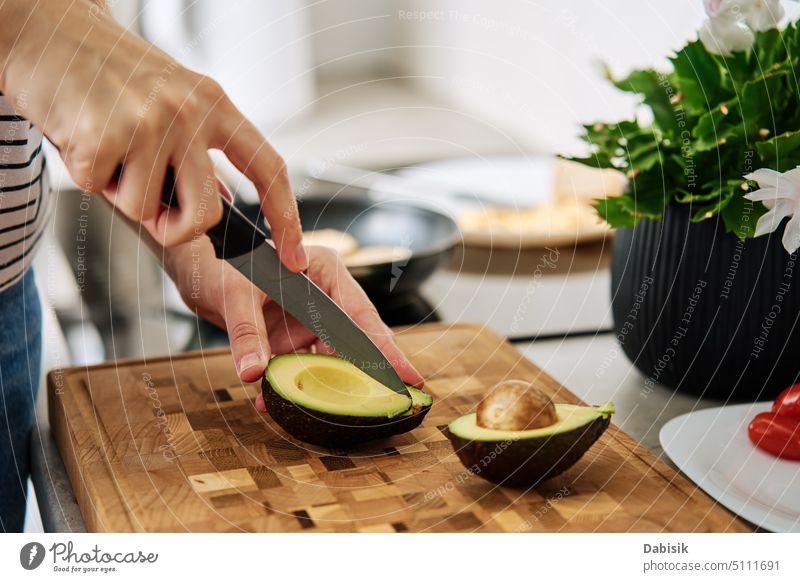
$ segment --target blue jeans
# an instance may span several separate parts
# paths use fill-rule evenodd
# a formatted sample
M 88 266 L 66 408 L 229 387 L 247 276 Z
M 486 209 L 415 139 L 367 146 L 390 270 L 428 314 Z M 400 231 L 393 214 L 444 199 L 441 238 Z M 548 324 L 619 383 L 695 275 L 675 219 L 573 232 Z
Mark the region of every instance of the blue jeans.
M 30 439 L 34 416 L 34 406 L 38 390 L 41 361 L 41 308 L 32 269 L 28 269 L 22 279 L 0 294 L 0 531 L 11 532 L 22 532 L 27 494 L 27 481 L 30 465 Z

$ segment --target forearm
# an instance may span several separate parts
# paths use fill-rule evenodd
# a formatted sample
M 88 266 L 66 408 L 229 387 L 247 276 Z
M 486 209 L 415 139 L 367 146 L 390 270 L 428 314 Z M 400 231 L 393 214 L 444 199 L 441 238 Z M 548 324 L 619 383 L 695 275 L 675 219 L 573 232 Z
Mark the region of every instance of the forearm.
M 43 2 L 33 2 L 29 0 L 4 0 L 0 6 L 0 20 L 4 24 L 0 29 L 0 61 L 3 65 L 0 69 L 0 90 L 7 93 L 22 90 L 19 86 L 25 80 L 24 71 L 28 67 L 29 77 L 33 77 L 35 73 L 32 69 L 47 50 L 53 35 L 58 28 L 71 25 L 80 17 L 89 20 L 90 10 L 97 11 L 97 5 L 87 0 L 47 0 Z
M 160 262 L 165 272 L 175 284 L 184 302 L 201 317 L 225 330 L 225 321 L 220 317 L 218 309 L 214 309 L 220 297 L 209 296 L 214 294 L 207 282 L 208 277 L 220 277 L 222 271 L 216 257 L 210 240 L 206 236 L 201 236 L 190 242 L 171 247 L 163 247 L 143 229 L 139 229 L 140 238 Z
M 3 63 L 3 73 L 5 70 L 10 56 L 14 47 L 29 25 L 36 9 L 36 3 L 25 0 L 5 0 L 0 6 L 0 19 L 4 23 L 0 28 L 0 57 Z
M 110 113 L 118 109 L 134 122 L 137 104 L 124 101 L 126 83 L 135 83 L 132 72 L 145 74 L 155 68 L 160 69 L 173 61 L 139 37 L 129 33 L 99 4 L 91 0 L 4 0 L 0 6 L 0 91 L 7 95 L 13 107 L 45 132 L 49 139 L 61 149 L 62 156 L 69 156 L 68 147 L 79 141 L 90 143 L 89 139 L 97 139 L 97 133 L 115 131 Z M 129 138 L 134 124 L 130 123 L 124 127 Z M 143 53 L 153 58 L 144 63 Z M 84 181 L 75 179 L 80 187 Z
M 24 0 L 6 0 L 0 7 L 0 20 L 3 24 L 0 28 L 0 71 L 0 91 L 6 92 L 8 72 L 12 66 L 12 56 L 17 50 L 16 45 L 21 44 L 21 39 L 33 15 L 35 8 L 35 3 Z

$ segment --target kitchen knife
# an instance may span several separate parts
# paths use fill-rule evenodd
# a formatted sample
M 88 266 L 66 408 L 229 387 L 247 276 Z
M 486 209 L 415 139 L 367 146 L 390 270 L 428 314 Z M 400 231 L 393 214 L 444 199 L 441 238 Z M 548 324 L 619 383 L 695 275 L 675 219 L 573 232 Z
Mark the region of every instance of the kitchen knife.
M 376 345 L 338 305 L 304 274 L 290 271 L 281 262 L 275 249 L 263 231 L 230 202 L 222 196 L 223 219 L 206 233 L 212 241 L 217 258 L 226 260 L 294 318 L 342 356 L 380 383 L 401 394 L 410 396 L 406 386 L 390 363 Z M 170 167 L 167 172 L 162 193 L 162 202 L 171 207 L 177 204 L 175 189 L 174 170 Z

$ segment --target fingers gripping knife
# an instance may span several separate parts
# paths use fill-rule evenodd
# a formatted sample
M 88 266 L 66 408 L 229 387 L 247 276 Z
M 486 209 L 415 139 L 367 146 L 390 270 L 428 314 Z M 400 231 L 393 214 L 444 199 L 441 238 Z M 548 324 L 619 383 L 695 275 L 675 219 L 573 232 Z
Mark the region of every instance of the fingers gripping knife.
M 397 392 L 409 396 L 408 390 L 391 364 L 375 344 L 342 309 L 304 274 L 290 271 L 282 264 L 274 247 L 264 231 L 251 221 L 225 198 L 221 196 L 223 209 L 222 220 L 206 233 L 212 241 L 217 258 L 227 261 L 299 322 L 342 356 L 374 379 Z M 161 200 L 166 206 L 174 207 L 177 203 L 174 172 L 171 166 L 167 171 Z

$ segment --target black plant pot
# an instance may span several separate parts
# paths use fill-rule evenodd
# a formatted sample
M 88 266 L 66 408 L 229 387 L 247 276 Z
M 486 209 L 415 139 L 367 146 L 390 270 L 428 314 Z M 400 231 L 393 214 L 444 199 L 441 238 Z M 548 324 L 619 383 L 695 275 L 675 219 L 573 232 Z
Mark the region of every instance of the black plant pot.
M 796 382 L 800 373 L 800 291 L 800 263 L 796 263 L 797 254 L 789 255 L 780 244 L 784 224 L 774 234 L 743 242 L 726 232 L 721 217 L 691 224 L 689 217 L 693 209 L 686 205 L 673 204 L 667 209 L 663 221 L 644 220 L 635 228 L 617 230 L 612 259 L 612 299 L 615 333 L 624 353 L 646 377 L 644 391 L 649 392 L 657 384 L 710 398 L 744 400 L 772 399 L 784 388 Z

